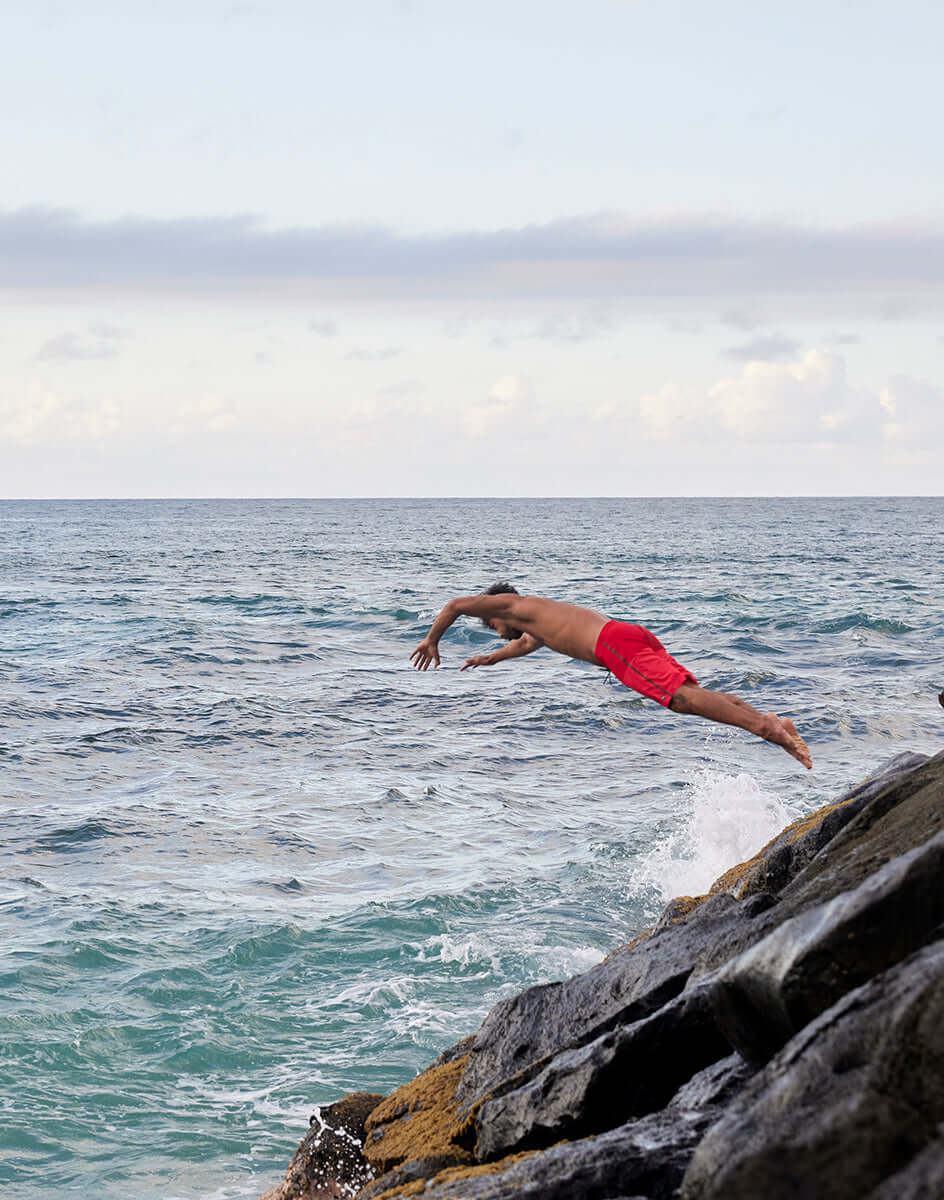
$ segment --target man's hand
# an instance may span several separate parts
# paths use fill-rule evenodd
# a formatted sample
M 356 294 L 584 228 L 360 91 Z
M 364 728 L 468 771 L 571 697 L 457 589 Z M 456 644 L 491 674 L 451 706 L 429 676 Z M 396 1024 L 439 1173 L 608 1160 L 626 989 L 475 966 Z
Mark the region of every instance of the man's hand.
M 426 637 L 409 657 L 417 670 L 427 670 L 431 662 L 437 667 L 441 664 L 438 649 L 438 642 Z
M 486 665 L 491 665 L 494 661 L 493 655 L 486 655 L 484 656 L 473 656 L 466 660 L 460 670 L 465 670 L 469 668 L 473 668 Z

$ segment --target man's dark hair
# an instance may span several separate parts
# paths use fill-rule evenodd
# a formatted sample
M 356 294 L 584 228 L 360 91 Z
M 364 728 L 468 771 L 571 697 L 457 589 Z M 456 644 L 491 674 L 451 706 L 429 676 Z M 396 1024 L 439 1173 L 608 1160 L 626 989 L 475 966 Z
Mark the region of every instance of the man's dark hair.
M 484 595 L 520 594 L 514 586 L 504 581 L 500 581 L 493 584 L 485 590 Z M 512 631 L 515 637 L 521 636 L 520 631 L 514 628 Z M 484 619 L 481 622 L 484 627 L 491 628 Z

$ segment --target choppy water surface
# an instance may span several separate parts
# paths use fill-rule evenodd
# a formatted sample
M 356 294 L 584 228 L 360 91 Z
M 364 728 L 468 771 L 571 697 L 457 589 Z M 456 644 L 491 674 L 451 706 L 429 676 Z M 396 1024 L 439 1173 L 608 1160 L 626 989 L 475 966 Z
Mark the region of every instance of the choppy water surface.
M 254 1197 L 281 1174 L 313 1107 L 355 1087 L 388 1091 L 471 1030 L 500 996 L 585 968 L 640 929 L 668 895 L 699 890 L 796 815 L 814 808 L 899 751 L 941 749 L 944 714 L 934 697 L 944 684 L 941 540 L 944 500 L 840 501 L 0 502 L 0 1185 L 11 1200 L 72 1191 L 107 1198 Z M 743 733 L 676 716 L 608 681 L 604 672 L 542 652 L 522 661 L 460 674 L 456 667 L 493 637 L 467 620 L 446 636 L 442 669 L 418 675 L 406 660 L 443 601 L 508 576 L 522 589 L 574 600 L 650 626 L 702 681 L 794 718 L 813 748 L 814 772 Z

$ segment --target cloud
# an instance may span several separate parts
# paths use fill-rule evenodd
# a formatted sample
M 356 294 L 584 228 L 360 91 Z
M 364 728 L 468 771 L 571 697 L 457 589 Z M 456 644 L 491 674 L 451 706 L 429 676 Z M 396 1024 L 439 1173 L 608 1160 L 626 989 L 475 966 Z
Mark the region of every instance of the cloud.
M 175 438 L 188 438 L 195 434 L 217 435 L 231 430 L 237 425 L 237 417 L 232 408 L 219 395 L 207 393 L 188 401 L 181 403 L 176 410 L 166 414 L 166 431 Z
M 258 4 L 244 2 L 244 0 L 234 0 L 227 7 L 223 15 L 224 23 L 228 24 L 237 22 L 245 18 L 261 15 L 263 11 Z
M 892 377 L 886 387 L 881 390 L 879 399 L 884 415 L 883 436 L 891 445 L 922 445 L 929 450 L 936 439 L 944 438 L 944 389 L 927 381 L 899 374 Z
M 529 382 L 516 375 L 505 375 L 494 384 L 485 398 L 479 399 L 461 411 L 460 421 L 462 429 L 469 437 L 480 439 L 495 433 L 508 426 L 512 419 L 522 414 L 524 407 L 533 402 L 533 392 Z
M 69 442 L 96 443 L 119 432 L 121 425 L 121 414 L 116 401 L 107 398 L 88 403 L 76 398 L 64 399 L 58 394 L 32 383 L 19 393 L 0 395 L 0 444 L 23 446 Z
M 667 328 L 673 333 L 694 336 L 700 335 L 704 329 L 704 325 L 703 321 L 689 317 L 672 318 L 667 324 Z
M 795 356 L 801 347 L 799 343 L 781 335 L 772 334 L 757 337 L 746 343 L 726 348 L 724 352 L 727 356 L 742 361 L 774 361 Z
M 744 332 L 751 332 L 765 323 L 754 314 L 737 309 L 730 309 L 722 313 L 720 319 L 721 323 L 732 327 Z
M 333 320 L 319 320 L 313 319 L 308 321 L 308 329 L 312 332 L 321 337 L 333 337 L 337 335 L 338 331 L 338 326 Z
M 781 222 L 682 213 L 654 220 L 598 214 L 500 230 L 403 234 L 382 226 L 331 226 L 270 230 L 250 216 L 163 220 L 134 217 L 92 223 L 68 211 L 31 208 L 0 214 L 0 287 L 36 289 L 82 287 L 224 289 L 265 283 L 296 295 L 300 288 L 367 299 L 426 298 L 640 299 L 648 304 L 709 297 L 745 297 L 755 304 L 766 296 L 868 298 L 873 309 L 895 317 L 944 306 L 944 226 L 898 225 L 816 228 Z M 749 320 L 734 307 L 725 319 L 746 327 Z
M 617 323 L 613 313 L 598 306 L 571 311 L 556 311 L 544 316 L 527 330 L 510 337 L 505 326 L 490 336 L 488 344 L 491 350 L 506 351 L 518 345 L 521 340 L 547 342 L 558 347 L 567 347 L 585 343 L 612 333 Z
M 520 152 L 528 143 L 529 139 L 526 133 L 519 128 L 513 127 L 509 127 L 503 133 L 500 138 L 500 144 L 506 150 L 514 152 Z
M 121 403 L 113 397 L 98 396 L 90 400 L 71 394 L 63 395 L 31 381 L 24 386 L 0 395 L 0 444 L 47 447 L 67 443 L 95 444 L 108 440 L 120 434 L 132 439 L 142 439 L 152 446 L 169 435 L 176 440 L 197 434 L 218 435 L 236 428 L 237 416 L 232 406 L 213 393 L 169 404 L 166 408 L 136 406 L 132 403 Z
M 91 321 L 88 326 L 88 332 L 98 338 L 109 340 L 126 340 L 133 337 L 132 331 L 124 327 L 117 326 L 105 321 Z
M 878 442 L 896 437 L 914 438 L 919 428 L 929 434 L 938 429 L 936 413 L 944 406 L 944 392 L 900 375 L 882 392 L 852 384 L 847 377 L 845 359 L 833 351 L 812 348 L 792 363 L 748 362 L 739 374 L 721 379 L 702 394 L 670 384 L 640 399 L 637 410 L 642 432 L 654 440 L 673 440 L 680 443 L 819 444 Z
M 377 363 L 387 361 L 397 356 L 402 352 L 402 348 L 392 347 L 386 347 L 377 349 L 356 348 L 345 355 L 345 359 L 366 363 Z
M 118 357 L 119 350 L 111 343 L 113 339 L 84 340 L 72 332 L 65 332 L 46 340 L 37 352 L 35 356 L 38 361 L 51 362 L 70 362 L 94 360 L 106 360 Z
M 645 432 L 656 440 L 694 441 L 713 438 L 716 433 L 716 425 L 703 403 L 685 389 L 673 384 L 666 384 L 656 392 L 645 395 L 639 400 L 638 411 Z M 597 415 L 603 420 L 613 414 L 610 409 L 602 409 Z
M 584 311 L 571 314 L 556 313 L 546 317 L 534 328 L 530 335 L 532 339 L 549 341 L 556 345 L 571 345 L 583 343 L 611 332 L 615 323 L 611 313 L 604 311 Z
M 410 378 L 389 384 L 378 389 L 379 395 L 394 400 L 400 400 L 419 395 L 425 392 L 425 385 L 418 379 Z
M 784 440 L 810 442 L 857 439 L 877 430 L 878 407 L 876 394 L 850 385 L 847 380 L 844 359 L 838 354 L 821 350 L 810 350 L 799 360 L 790 364 L 748 363 L 741 376 L 720 380 L 708 393 L 708 407 L 717 414 L 723 429 L 741 439 L 756 441 Z

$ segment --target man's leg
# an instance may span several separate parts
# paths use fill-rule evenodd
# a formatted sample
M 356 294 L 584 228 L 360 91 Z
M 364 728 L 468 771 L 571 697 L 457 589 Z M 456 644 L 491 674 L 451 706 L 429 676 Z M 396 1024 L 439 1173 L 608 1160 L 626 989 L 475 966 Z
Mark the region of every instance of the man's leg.
M 705 689 L 693 684 L 685 683 L 675 692 L 669 706 L 673 711 L 700 716 L 710 720 L 743 728 L 762 738 L 780 746 L 809 769 L 812 765 L 808 748 L 791 721 L 779 718 L 774 713 L 762 714 L 738 697 Z

